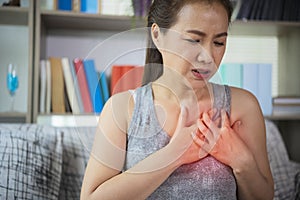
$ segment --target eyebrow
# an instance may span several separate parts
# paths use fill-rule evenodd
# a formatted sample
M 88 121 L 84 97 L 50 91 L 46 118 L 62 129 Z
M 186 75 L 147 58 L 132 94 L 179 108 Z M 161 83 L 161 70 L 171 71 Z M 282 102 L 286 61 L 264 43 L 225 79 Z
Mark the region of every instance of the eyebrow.
M 185 32 L 195 34 L 203 37 L 204 36 L 208 35 L 207 34 L 201 31 L 197 30 L 188 30 Z M 219 33 L 214 36 L 216 38 L 228 36 L 228 33 L 226 32 L 221 32 L 223 33 Z

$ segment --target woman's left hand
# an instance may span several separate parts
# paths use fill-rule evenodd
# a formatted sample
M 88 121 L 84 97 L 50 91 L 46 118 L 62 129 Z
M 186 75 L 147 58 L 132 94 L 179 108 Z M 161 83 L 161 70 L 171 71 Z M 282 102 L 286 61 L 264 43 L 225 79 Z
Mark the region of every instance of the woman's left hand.
M 203 112 L 202 118 L 197 121 L 199 131 L 193 138 L 196 143 L 203 149 L 212 156 L 221 162 L 233 168 L 240 165 L 251 153 L 246 145 L 238 135 L 238 131 L 241 125 L 240 121 L 235 122 L 231 127 L 230 121 L 225 110 L 221 110 L 221 117 L 213 121 L 208 112 Z

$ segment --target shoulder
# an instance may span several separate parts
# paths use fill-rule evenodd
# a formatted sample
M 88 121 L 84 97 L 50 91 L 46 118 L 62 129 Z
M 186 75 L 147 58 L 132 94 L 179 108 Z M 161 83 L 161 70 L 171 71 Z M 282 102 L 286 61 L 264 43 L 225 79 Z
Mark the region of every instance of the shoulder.
M 126 130 L 130 114 L 134 104 L 133 97 L 131 93 L 132 92 L 127 91 L 123 92 L 122 92 L 112 95 L 105 104 L 103 109 L 101 113 L 99 122 L 103 123 L 108 120 L 108 121 L 113 122 L 118 125 L 118 127 L 122 129 L 122 130 Z
M 261 118 L 262 116 L 262 112 L 258 101 L 254 94 L 251 93 L 251 92 L 244 89 L 234 87 L 230 87 L 231 93 L 231 105 L 232 117 L 235 119 L 247 118 L 252 116 L 253 117 L 257 117 Z

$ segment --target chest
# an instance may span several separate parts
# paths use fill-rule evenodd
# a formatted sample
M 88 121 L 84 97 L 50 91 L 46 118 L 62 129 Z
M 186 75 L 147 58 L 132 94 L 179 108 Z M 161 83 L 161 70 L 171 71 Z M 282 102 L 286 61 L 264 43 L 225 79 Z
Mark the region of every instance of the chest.
M 171 137 L 175 131 L 177 126 L 178 120 L 180 116 L 181 110 L 180 106 L 176 103 L 154 101 L 154 107 L 156 115 L 156 117 L 161 128 Z M 208 111 L 212 108 L 212 104 L 208 101 L 204 101 L 206 102 L 199 102 L 193 105 L 187 106 L 186 105 L 187 114 L 187 118 L 189 118 L 185 121 L 187 122 L 186 126 L 189 126 L 197 122 L 195 121 L 200 117 L 203 112 L 207 112 Z

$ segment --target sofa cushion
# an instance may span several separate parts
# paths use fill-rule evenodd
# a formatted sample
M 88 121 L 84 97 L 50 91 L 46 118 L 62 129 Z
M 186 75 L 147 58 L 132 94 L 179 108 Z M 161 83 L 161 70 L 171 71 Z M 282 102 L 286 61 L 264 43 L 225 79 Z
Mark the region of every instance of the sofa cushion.
M 274 181 L 274 188 L 275 190 L 274 199 L 282 200 L 287 199 L 295 199 L 296 196 L 300 189 L 295 186 L 299 181 L 297 177 L 297 173 L 300 173 L 300 164 L 293 162 L 289 159 L 288 153 L 283 140 L 278 129 L 274 123 L 270 121 L 266 120 L 266 125 L 267 147 L 268 155 L 271 169 Z
M 57 128 L 57 131 L 61 133 L 63 137 L 63 162 L 62 169 L 63 169 L 61 182 L 61 186 L 60 190 L 59 199 L 76 200 L 80 198 L 81 187 L 83 178 L 84 176 L 85 170 L 89 157 L 94 135 L 96 131 L 96 127 L 71 127 L 67 128 Z
M 51 127 L 29 124 L 0 124 L 0 178 L 0 199 L 58 199 L 62 168 L 62 147 L 61 134 Z

